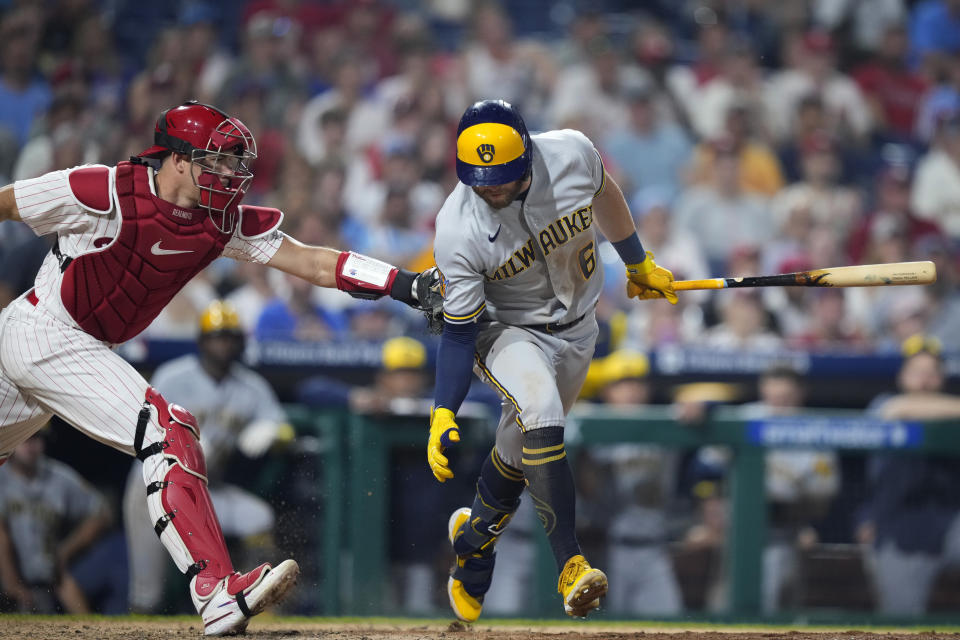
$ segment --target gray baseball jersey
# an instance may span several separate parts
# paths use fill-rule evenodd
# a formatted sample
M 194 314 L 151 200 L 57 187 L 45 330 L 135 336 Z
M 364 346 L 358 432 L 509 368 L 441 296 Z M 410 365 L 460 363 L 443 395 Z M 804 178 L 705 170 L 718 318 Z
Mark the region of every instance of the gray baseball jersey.
M 593 308 L 602 290 L 602 270 L 597 270 L 596 245 L 593 223 L 592 199 L 603 189 L 604 169 L 596 149 L 582 133 L 572 130 L 561 130 L 533 135 L 532 182 L 526 198 L 498 211 L 491 208 L 466 185 L 459 183 L 439 211 L 436 227 L 435 259 L 446 280 L 444 312 L 446 321 L 456 323 L 472 321 L 483 314 L 489 319 L 516 325 L 571 322 Z
M 578 395 L 593 354 L 597 331 L 594 309 L 602 288 L 602 269 L 597 269 L 596 240 L 593 225 L 593 199 L 603 189 L 605 172 L 597 150 L 584 135 L 570 129 L 532 135 L 532 180 L 526 198 L 498 211 L 491 208 L 465 184 L 458 184 L 437 216 L 435 259 L 445 279 L 444 317 L 450 323 L 480 322 L 475 369 L 478 376 L 500 393 L 505 405 L 497 433 L 497 449 L 506 462 L 520 468 L 521 430 L 564 425 L 566 415 Z M 534 326 L 549 323 L 571 325 L 559 331 L 547 331 Z
M 13 542 L 22 578 L 26 584 L 42 585 L 54 584 L 56 568 L 55 552 L 58 544 L 73 526 L 103 507 L 103 497 L 72 469 L 59 461 L 44 458 L 40 461 L 37 477 L 27 478 L 14 471 L 10 464 L 0 467 L 0 516 L 5 520 Z
M 228 376 L 218 383 L 207 374 L 196 355 L 186 355 L 159 366 L 151 379 L 151 384 L 169 401 L 183 406 L 195 416 L 200 427 L 201 442 L 205 456 L 210 484 L 219 481 L 226 460 L 235 448 L 238 434 L 245 427 L 257 420 L 286 421 L 285 414 L 269 384 L 257 373 L 238 363 L 233 365 Z

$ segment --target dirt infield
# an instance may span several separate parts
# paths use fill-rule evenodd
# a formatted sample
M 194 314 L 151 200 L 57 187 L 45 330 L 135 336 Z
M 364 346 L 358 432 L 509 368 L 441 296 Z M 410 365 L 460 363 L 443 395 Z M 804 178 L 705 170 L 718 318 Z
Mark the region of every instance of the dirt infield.
M 711 630 L 655 629 L 632 630 L 627 626 L 605 627 L 601 625 L 558 625 L 549 627 L 499 626 L 474 625 L 468 628 L 455 624 L 410 624 L 289 621 L 265 618 L 253 621 L 244 638 L 254 640 L 594 640 L 855 640 L 960 640 L 960 634 L 929 631 L 791 630 L 776 631 L 739 629 L 720 631 Z M 141 620 L 97 618 L 33 618 L 25 616 L 0 616 L 0 640 L 56 640 L 79 639 L 113 640 L 142 639 L 148 640 L 202 638 L 202 632 L 199 623 L 182 619 L 157 619 Z

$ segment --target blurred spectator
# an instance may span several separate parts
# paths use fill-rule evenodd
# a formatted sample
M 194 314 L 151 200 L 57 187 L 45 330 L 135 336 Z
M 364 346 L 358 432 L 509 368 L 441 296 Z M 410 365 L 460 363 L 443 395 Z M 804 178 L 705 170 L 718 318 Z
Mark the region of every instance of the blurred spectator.
M 346 176 L 346 170 L 341 164 L 334 162 L 325 162 L 318 167 L 313 180 L 313 192 L 310 198 L 312 210 L 305 216 L 315 218 L 322 223 L 326 237 L 320 241 L 329 244 L 337 244 L 336 238 L 359 251 L 365 251 L 370 243 L 370 228 L 346 210 L 344 193 Z M 297 222 L 302 225 L 309 224 L 304 218 Z
M 194 86 L 195 98 L 202 103 L 215 103 L 234 63 L 233 56 L 221 46 L 217 7 L 209 0 L 193 0 L 182 5 L 177 22 L 184 28 L 185 59 L 195 75 Z M 254 125 L 242 115 L 237 115 L 250 129 L 258 132 L 258 147 L 260 146 L 264 130 L 262 126 Z M 262 179 L 263 171 L 258 168 L 258 182 Z
M 720 322 L 706 330 L 698 342 L 703 345 L 719 350 L 733 352 L 756 351 L 773 351 L 783 346 L 783 339 L 770 328 L 768 315 L 762 303 L 759 293 L 748 289 L 734 289 L 726 293 L 718 303 L 720 318 Z
M 131 72 L 130 61 L 118 52 L 107 20 L 101 15 L 91 13 L 69 27 L 72 37 L 69 55 L 62 58 L 52 72 L 50 76 L 57 93 L 67 93 L 80 94 L 86 97 L 88 109 L 96 115 L 93 125 L 98 132 L 114 134 L 117 119 L 122 117 L 121 108 L 124 98 L 126 75 Z
M 627 64 L 621 51 L 612 40 L 606 37 L 599 37 L 588 44 L 588 57 L 586 62 L 571 67 L 558 77 L 550 102 L 548 120 L 550 128 L 572 128 L 580 130 L 593 139 L 601 139 L 605 130 L 622 130 L 630 125 L 631 116 L 627 97 L 629 92 L 643 89 L 651 83 L 648 77 L 639 67 Z M 592 96 L 589 104 L 582 101 L 585 95 Z
M 788 346 L 813 352 L 821 352 L 833 350 L 864 351 L 872 344 L 848 312 L 845 291 L 841 289 L 824 288 L 811 290 L 807 297 L 805 326 L 796 327 L 790 332 L 783 331 Z
M 589 44 L 597 38 L 605 36 L 608 30 L 605 21 L 604 13 L 596 8 L 584 6 L 581 10 L 577 11 L 568 24 L 566 37 L 558 39 L 553 45 L 553 56 L 559 68 L 566 68 L 587 61 Z
M 654 88 L 656 99 L 653 103 L 659 120 L 673 122 L 687 131 L 691 129 L 687 102 L 690 92 L 694 90 L 695 81 L 689 68 L 684 65 L 676 64 L 677 45 L 675 39 L 665 26 L 653 20 L 643 20 L 632 33 L 629 44 L 628 59 L 647 72 L 649 84 Z
M 701 90 L 721 73 L 720 65 L 730 48 L 729 43 L 730 38 L 727 26 L 719 20 L 715 12 L 707 6 L 705 11 L 700 14 L 706 17 L 697 20 L 697 30 L 695 38 L 695 51 L 690 52 L 688 64 L 673 64 L 665 74 L 665 84 L 684 108 L 684 116 L 683 121 L 689 123 L 695 120 Z
M 697 146 L 689 171 L 689 181 L 694 185 L 711 182 L 716 179 L 718 155 L 731 152 L 737 156 L 739 168 L 738 173 L 741 187 L 745 192 L 767 197 L 774 195 L 783 187 L 783 178 L 777 157 L 767 145 L 756 138 L 751 128 L 753 117 L 747 104 L 737 102 L 730 105 L 727 111 L 723 134 L 718 137 L 702 143 Z
M 855 69 L 852 74 L 868 102 L 879 133 L 902 140 L 908 140 L 912 134 L 919 104 L 928 87 L 926 80 L 918 73 L 910 69 L 906 63 L 909 43 L 905 26 L 901 23 L 890 23 L 882 32 L 882 36 L 874 58 Z
M 835 42 L 828 32 L 812 30 L 804 34 L 800 40 L 801 51 L 792 66 L 776 73 L 771 77 L 767 90 L 767 105 L 772 118 L 773 132 L 777 139 L 783 140 L 790 132 L 790 119 L 796 111 L 796 107 L 803 97 L 812 93 L 820 95 L 829 116 L 829 133 L 844 141 L 856 142 L 865 140 L 873 127 L 869 107 L 855 82 L 837 69 Z
M 764 101 L 766 84 L 761 69 L 757 66 L 756 54 L 749 42 L 735 37 L 728 44 L 721 59 L 720 73 L 701 88 L 696 99 L 696 107 L 691 114 L 691 120 L 699 136 L 705 139 L 715 139 L 728 133 L 730 111 L 735 105 L 747 112 L 752 130 L 760 139 L 769 139 L 770 124 Z
M 23 146 L 14 166 L 12 179 L 17 180 L 33 178 L 54 170 L 71 168 L 83 164 L 94 164 L 100 160 L 100 146 L 91 134 L 90 127 L 93 123 L 85 109 L 84 97 L 73 92 L 56 93 L 45 115 L 38 120 L 34 136 Z
M 280 123 L 267 121 L 266 112 L 270 98 L 269 88 L 253 80 L 249 85 L 241 85 L 236 87 L 236 95 L 233 102 L 233 113 L 252 131 L 256 131 L 257 156 L 252 166 L 258 179 L 253 183 L 247 197 L 256 202 L 262 201 L 265 195 L 275 189 L 280 178 L 279 174 L 288 145 L 285 133 Z
M 299 59 L 297 49 L 301 32 L 300 22 L 267 10 L 254 13 L 247 22 L 242 35 L 242 47 L 238 58 L 224 81 L 216 98 L 217 104 L 233 104 L 236 97 L 251 85 L 259 87 L 264 91 L 265 98 L 262 106 L 264 121 L 274 126 L 288 122 L 305 97 L 305 85 L 297 70 Z
M 395 50 L 395 40 L 390 36 L 395 24 L 393 9 L 390 4 L 374 0 L 361 0 L 342 3 L 344 11 L 341 28 L 347 41 L 369 68 L 367 72 L 374 81 L 395 74 L 398 57 Z
M 255 469 L 251 460 L 262 458 L 273 446 L 291 441 L 293 433 L 269 383 L 258 374 L 240 363 L 244 348 L 244 333 L 235 309 L 220 301 L 215 301 L 203 313 L 196 329 L 198 353 L 180 357 L 160 365 L 151 379 L 151 385 L 172 402 L 188 407 L 199 425 L 210 494 L 224 534 L 227 538 L 241 541 L 245 551 L 273 544 L 274 510 L 266 501 L 248 490 L 226 482 L 228 460 L 239 454 L 248 460 L 243 466 L 249 480 Z M 139 613 L 159 613 L 163 604 L 163 577 L 169 568 L 167 555 L 155 534 L 143 495 L 142 462 L 134 461 L 128 476 L 124 499 L 124 518 L 130 562 L 130 608 Z
M 825 515 L 840 486 L 839 464 L 836 453 L 830 450 L 798 449 L 772 449 L 765 454 L 765 491 L 768 507 L 768 537 L 763 556 L 762 609 L 768 613 L 778 610 L 785 602 L 785 597 L 798 596 L 799 562 L 798 551 L 812 547 L 819 538 L 813 524 Z M 743 406 L 744 418 L 750 420 L 777 418 L 796 414 L 806 401 L 802 377 L 790 367 L 774 366 L 762 375 L 758 384 L 759 402 Z M 788 599 L 787 603 L 797 606 Z
M 185 38 L 183 29 L 179 27 L 167 27 L 158 33 L 156 39 L 152 42 L 148 56 L 147 66 L 136 74 L 130 83 L 126 97 L 127 114 L 126 118 L 128 131 L 134 131 L 143 136 L 144 144 L 149 138 L 149 133 L 154 130 L 157 105 L 180 104 L 192 98 L 193 70 L 186 63 L 184 42 Z
M 600 146 L 612 162 L 610 168 L 618 182 L 627 193 L 639 189 L 658 189 L 666 192 L 671 199 L 679 192 L 685 167 L 690 158 L 692 146 L 689 138 L 682 128 L 673 123 L 663 121 L 654 107 L 655 91 L 651 85 L 643 85 L 626 90 L 629 108 L 629 123 L 623 129 L 610 127 L 608 134 L 603 138 Z
M 842 166 L 836 149 L 837 143 L 824 132 L 817 132 L 801 142 L 801 164 L 802 180 L 787 187 L 778 193 L 771 203 L 771 210 L 774 217 L 774 225 L 779 228 L 783 227 L 789 214 L 789 206 L 802 197 L 809 210 L 814 225 L 822 229 L 830 229 L 838 238 L 845 239 L 855 224 L 859 222 L 862 204 L 856 191 L 840 183 Z
M 906 17 L 906 8 L 904 0 L 875 0 L 866 3 L 855 0 L 813 0 L 811 9 L 813 20 L 827 31 L 841 33 L 849 46 L 857 56 L 872 54 L 883 48 L 885 35 L 891 26 L 903 24 Z
M 272 300 L 277 293 L 282 291 L 284 277 L 275 271 L 258 268 L 256 264 L 237 260 L 234 275 L 239 285 L 226 296 L 225 300 L 235 310 L 238 315 L 240 326 L 250 333 L 258 320 L 265 305 Z
M 840 486 L 839 463 L 835 452 L 829 450 L 803 449 L 769 449 L 765 455 L 765 490 L 768 512 L 768 529 L 762 563 L 762 610 L 769 615 L 784 606 L 794 607 L 799 577 L 799 551 L 812 547 L 818 540 L 818 534 L 813 525 L 825 515 Z M 758 402 L 742 405 L 742 418 L 746 420 L 765 420 L 791 416 L 800 412 L 805 400 L 802 376 L 788 366 L 774 365 L 762 374 L 758 382 Z M 723 477 L 729 463 L 729 451 L 717 447 L 708 447 L 698 452 L 695 462 L 703 479 Z M 709 520 L 714 526 L 709 527 L 699 526 L 687 534 L 688 543 L 701 545 L 716 544 L 718 534 L 726 536 L 726 519 L 714 514 Z M 726 606 L 727 595 L 721 587 L 715 586 L 713 608 L 723 610 Z M 713 510 L 727 511 L 715 502 L 716 492 L 706 491 L 703 506 Z M 688 416 L 697 415 L 707 408 L 700 402 L 700 408 L 692 411 L 688 406 L 683 412 Z
M 944 57 L 960 53 L 960 3 L 956 0 L 922 0 L 913 7 L 911 14 L 910 31 L 911 51 L 914 64 L 928 68 L 941 64 Z
M 524 114 L 531 128 L 546 128 L 540 116 L 547 106 L 546 102 L 557 76 L 554 62 L 547 48 L 532 40 L 518 40 L 514 35 L 509 15 L 496 0 L 482 0 L 475 5 L 470 22 L 473 31 L 464 46 L 460 71 L 467 88 L 467 104 L 457 105 L 453 112 L 457 113 L 474 101 L 494 96 L 510 103 Z M 573 75 L 572 69 L 563 75 Z
M 95 543 L 109 526 L 111 518 L 102 496 L 68 466 L 45 456 L 45 432 L 37 432 L 17 447 L 5 466 L 0 467 L 0 591 L 14 602 L 20 612 L 53 613 L 59 610 L 74 614 L 90 613 L 86 597 L 71 572 L 70 565 L 85 550 Z
M 606 514 L 595 514 L 592 525 L 606 532 L 610 578 L 619 588 L 610 593 L 606 603 L 612 613 L 623 615 L 677 615 L 682 609 L 681 595 L 666 546 L 670 536 L 668 507 L 673 501 L 679 453 L 656 446 L 640 444 L 621 444 L 591 448 L 592 457 L 609 467 L 609 482 L 604 491 L 613 499 L 608 501 Z M 595 400 L 606 406 L 641 410 L 652 398 L 646 377 L 650 367 L 644 355 L 620 350 L 590 364 L 599 371 L 599 387 Z M 592 523 L 590 518 L 579 518 L 577 522 Z
M 424 179 L 422 167 L 415 142 L 395 140 L 376 153 L 371 153 L 357 159 L 349 168 L 344 189 L 344 204 L 347 210 L 361 222 L 371 227 L 375 226 L 385 204 L 388 192 L 393 189 L 408 189 L 414 229 L 432 228 L 433 222 L 444 200 L 444 193 L 438 183 Z
M 726 274 L 726 264 L 731 248 L 743 244 L 761 245 L 771 238 L 773 225 L 764 199 L 742 189 L 741 162 L 737 149 L 726 140 L 714 145 L 713 180 L 709 183 L 692 187 L 682 194 L 675 207 L 676 234 L 692 236 L 704 250 L 711 272 L 715 274 Z
M 44 19 L 38 6 L 23 6 L 7 12 L 0 22 L 0 148 L 7 149 L 1 154 L 11 162 L 14 156 L 6 146 L 12 141 L 17 146 L 22 145 L 28 137 L 35 118 L 47 109 L 52 99 L 49 81 L 38 72 L 40 37 Z M 9 177 L 9 166 L 0 166 L 0 172 Z
M 883 243 L 890 238 L 898 238 L 905 243 L 904 260 L 922 256 L 917 250 L 918 243 L 928 237 L 945 237 L 936 223 L 918 218 L 912 214 L 910 201 L 911 175 L 907 166 L 892 166 L 884 169 L 877 180 L 876 203 L 874 211 L 862 220 L 849 237 L 848 251 L 853 264 L 865 264 L 898 261 L 902 258 L 895 258 L 884 251 Z
M 937 281 L 922 290 L 928 305 L 926 332 L 940 340 L 945 349 L 952 351 L 960 350 L 960 325 L 956 321 L 960 308 L 960 266 L 956 248 L 938 237 L 928 236 L 917 244 L 917 254 L 933 261 L 937 271 Z
M 915 124 L 915 143 L 922 145 L 935 143 L 942 123 L 960 115 L 960 53 L 950 57 L 943 66 L 930 75 L 932 85 L 917 106 L 917 118 Z
M 332 109 L 341 111 L 346 125 L 342 135 L 343 151 L 350 155 L 363 152 L 368 146 L 378 143 L 389 130 L 391 112 L 389 106 L 376 101 L 368 92 L 371 79 L 364 76 L 362 60 L 347 49 L 340 53 L 335 62 L 331 88 L 312 98 L 304 105 L 297 128 L 297 140 L 298 148 L 305 158 L 314 166 L 333 152 L 326 147 L 327 141 L 336 142 L 339 138 L 338 130 L 329 131 L 324 128 L 323 114 Z
M 288 275 L 284 277 L 287 293 L 283 298 L 276 298 L 265 305 L 254 328 L 254 336 L 257 341 L 273 340 L 278 341 L 316 341 L 329 340 L 344 335 L 348 327 L 348 321 L 343 312 L 327 308 L 315 302 L 312 296 L 315 287 L 310 283 L 299 278 Z
M 404 103 L 416 105 L 415 110 L 421 110 L 422 106 L 417 104 L 434 86 L 451 84 L 444 74 L 449 63 L 445 56 L 436 52 L 429 31 L 419 25 L 414 32 L 406 34 L 397 44 L 397 52 L 400 58 L 399 72 L 378 82 L 374 90 L 376 99 L 382 103 L 385 109 L 395 112 Z M 446 102 L 454 98 L 448 95 L 444 97 L 440 105 L 444 111 L 449 106 Z M 465 98 L 455 98 L 462 103 Z
M 416 228 L 409 189 L 403 186 L 395 186 L 388 189 L 380 214 L 370 236 L 366 252 L 374 257 L 385 260 L 389 259 L 399 265 L 406 266 L 419 254 L 432 243 L 432 234 L 428 229 Z
M 918 217 L 938 224 L 951 238 L 955 243 L 960 242 L 960 113 L 942 123 L 929 152 L 920 159 L 916 172 L 910 199 L 912 209 Z
M 663 188 L 651 187 L 641 189 L 631 200 L 631 209 L 637 222 L 638 232 L 643 241 L 645 247 L 654 252 L 656 258 L 670 265 L 676 279 L 701 279 L 711 277 L 703 249 L 694 236 L 679 233 L 676 227 L 671 224 L 674 216 L 670 198 L 670 192 Z M 694 291 L 688 293 L 697 301 L 702 301 L 703 296 Z
M 791 120 L 789 137 L 781 141 L 776 148 L 787 184 L 803 180 L 803 160 L 810 141 L 826 136 L 829 140 L 830 119 L 822 99 L 817 93 L 811 93 L 800 99 L 796 105 L 795 113 L 791 114 Z M 848 182 L 858 176 L 859 165 L 864 162 L 863 156 L 866 152 L 854 147 L 843 145 L 834 145 L 833 151 L 841 165 L 841 181 Z
M 856 534 L 859 541 L 872 546 L 871 565 L 879 612 L 890 614 L 918 616 L 925 613 L 934 579 L 943 567 L 960 561 L 960 494 L 956 491 L 960 475 L 955 459 L 933 455 L 906 455 L 896 452 L 872 457 L 869 463 L 869 498 L 863 509 Z M 867 409 L 870 414 L 884 420 L 955 420 L 960 418 L 960 398 L 944 393 L 945 371 L 937 342 L 918 334 L 903 344 L 904 361 L 897 378 L 898 394 L 877 397 Z M 945 424 L 942 429 L 954 428 Z

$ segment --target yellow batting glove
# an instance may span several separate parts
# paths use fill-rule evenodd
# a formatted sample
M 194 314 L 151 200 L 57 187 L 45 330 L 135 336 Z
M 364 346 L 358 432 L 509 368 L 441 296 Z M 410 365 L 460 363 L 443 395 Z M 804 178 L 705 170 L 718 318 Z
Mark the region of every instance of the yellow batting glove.
M 442 483 L 454 476 L 447 458 L 443 453 L 446 448 L 460 441 L 460 432 L 455 420 L 454 413 L 447 408 L 432 408 L 430 420 L 430 433 L 428 441 L 427 454 L 428 463 L 436 479 Z
M 647 259 L 640 263 L 626 265 L 627 285 L 627 295 L 631 298 L 646 299 L 665 298 L 672 304 L 677 304 L 678 298 L 673 287 L 674 278 L 672 272 L 654 263 L 654 257 L 652 251 L 646 251 Z

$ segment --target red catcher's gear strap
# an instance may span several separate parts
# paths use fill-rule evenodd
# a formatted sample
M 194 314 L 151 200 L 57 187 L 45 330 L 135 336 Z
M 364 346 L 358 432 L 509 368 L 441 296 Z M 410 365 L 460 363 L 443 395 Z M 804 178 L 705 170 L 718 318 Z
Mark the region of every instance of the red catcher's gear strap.
M 149 387 L 138 419 L 134 447 L 137 457 L 143 460 L 157 454 L 161 455 L 167 465 L 161 478 L 156 478 L 147 485 L 148 502 L 155 501 L 158 491 L 162 513 L 154 512 L 156 533 L 169 549 L 171 544 L 182 553 L 184 549 L 191 559 L 180 565 L 189 578 L 201 573 L 219 579 L 234 572 L 222 531 L 207 488 L 206 467 L 195 417 L 180 406 L 167 402 L 155 389 Z M 143 447 L 152 414 L 151 407 L 156 410 L 158 423 L 163 432 L 162 439 Z M 172 524 L 175 534 L 172 539 L 165 529 Z

